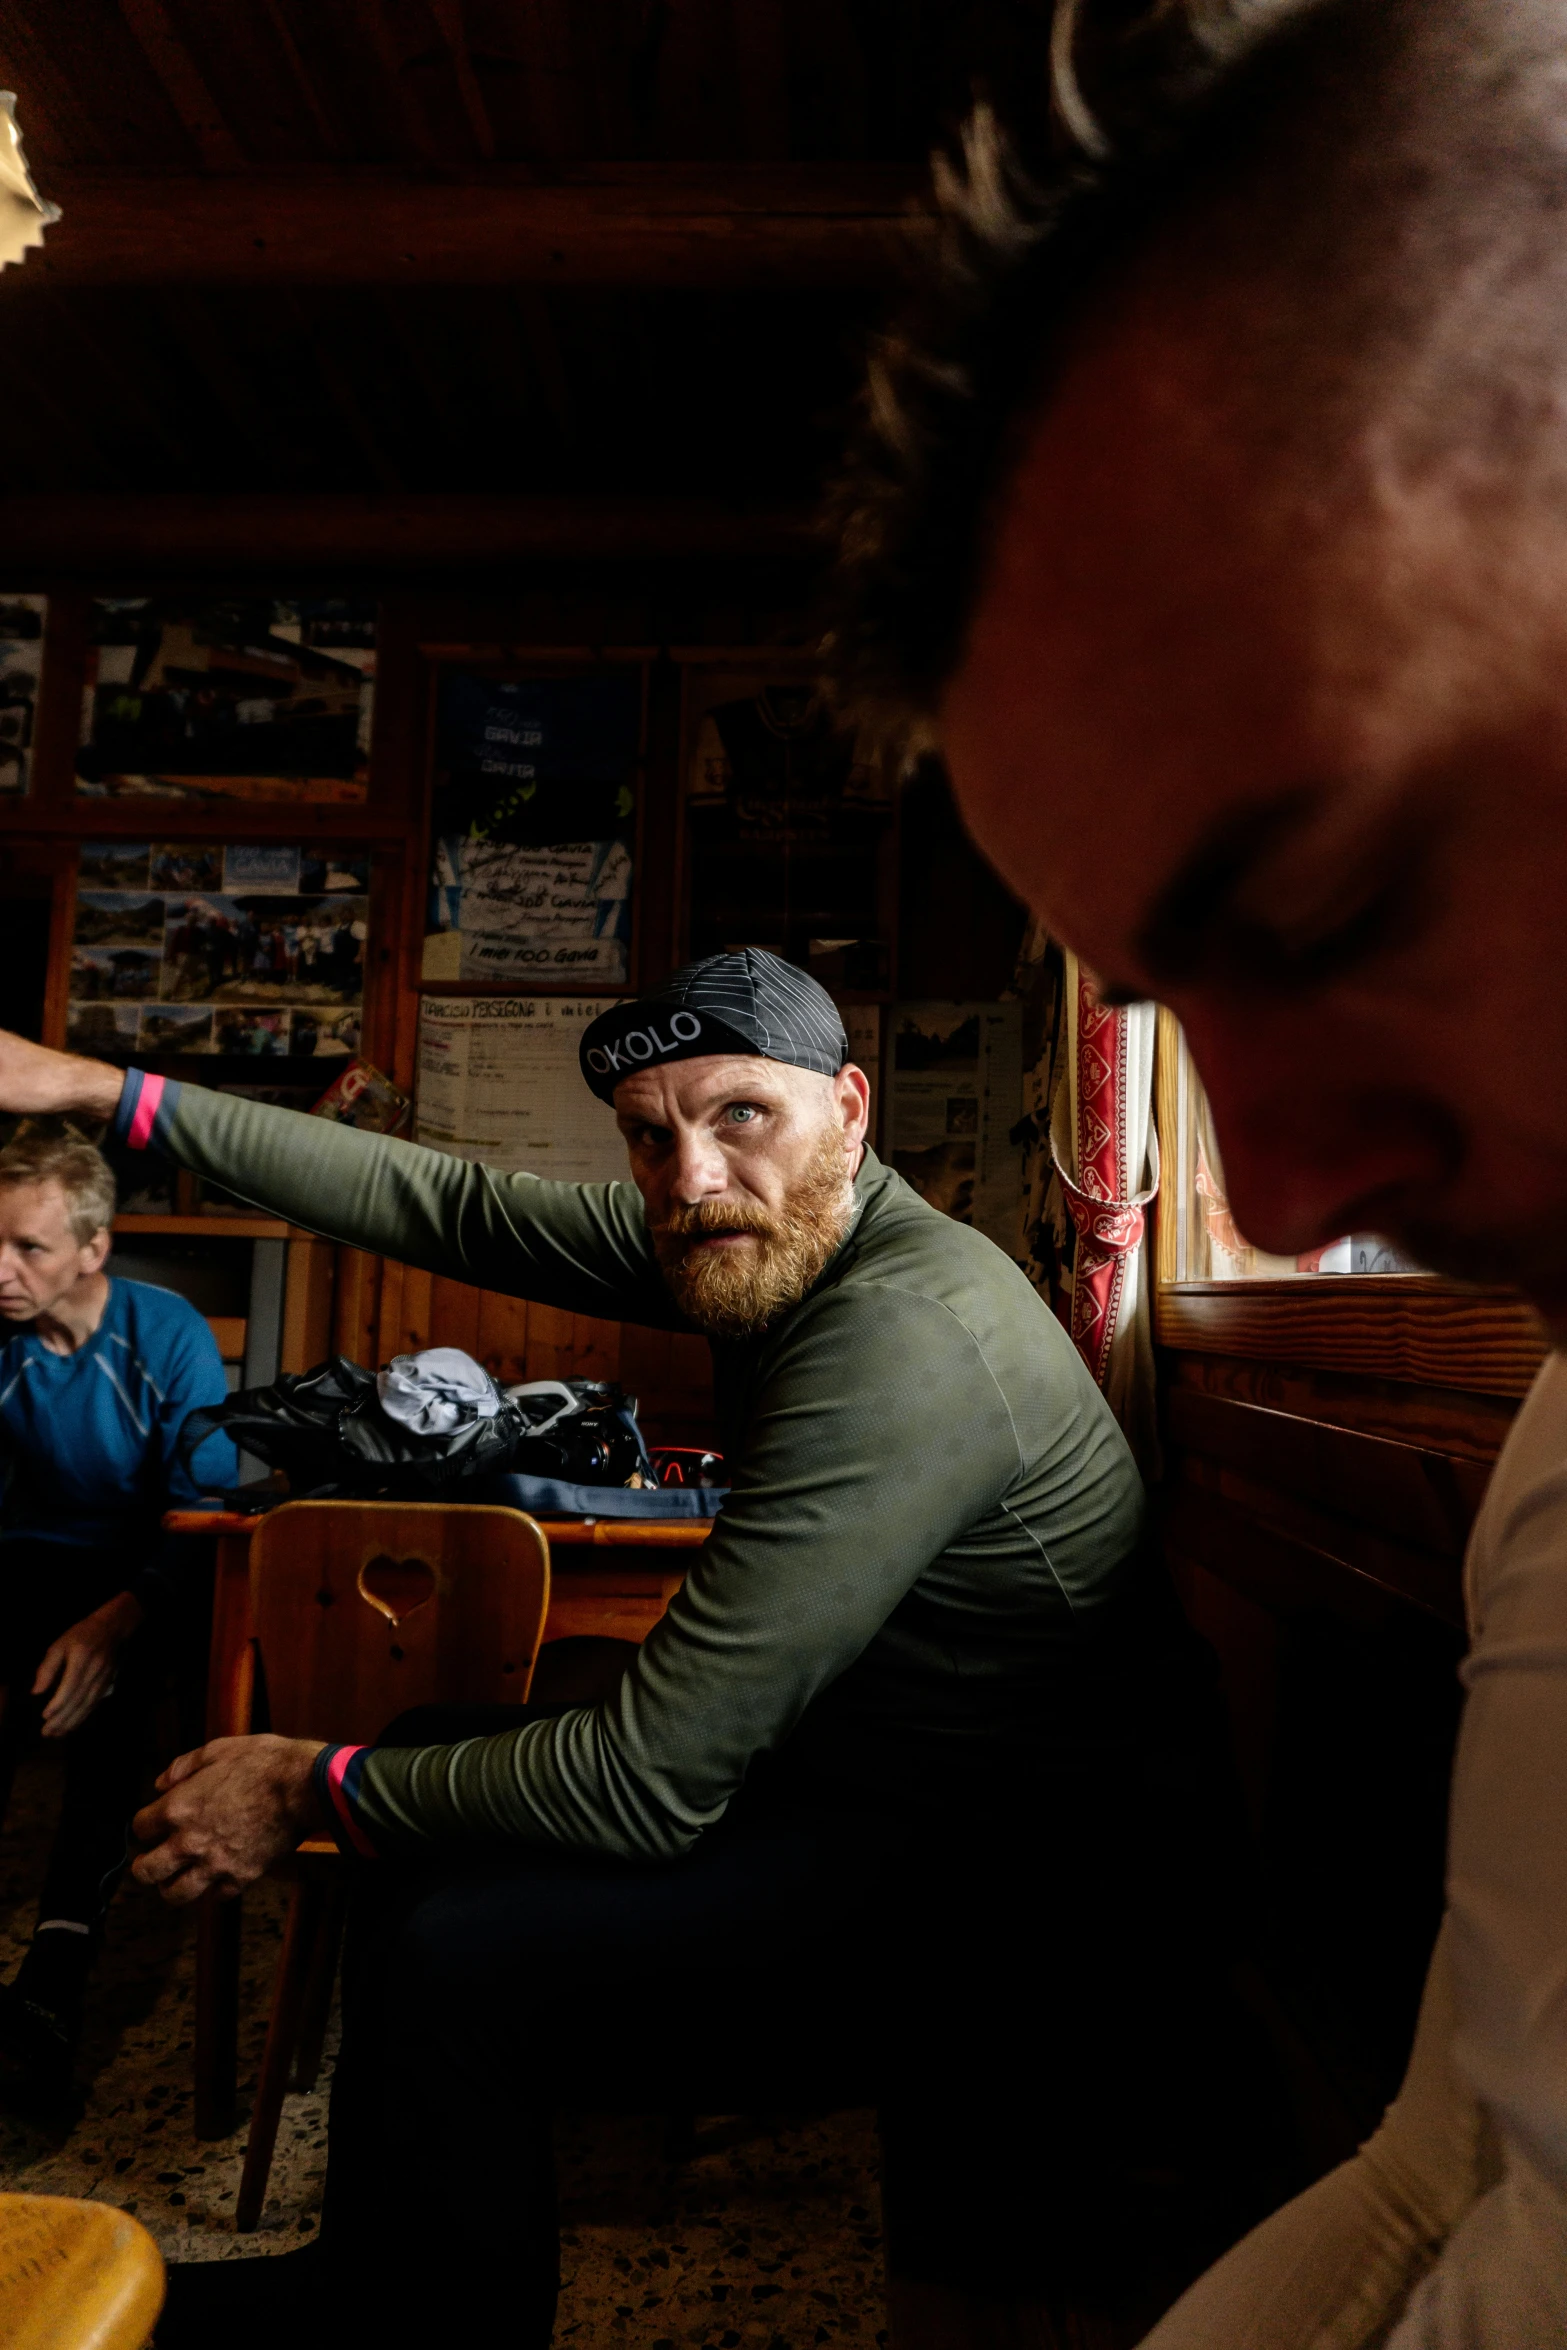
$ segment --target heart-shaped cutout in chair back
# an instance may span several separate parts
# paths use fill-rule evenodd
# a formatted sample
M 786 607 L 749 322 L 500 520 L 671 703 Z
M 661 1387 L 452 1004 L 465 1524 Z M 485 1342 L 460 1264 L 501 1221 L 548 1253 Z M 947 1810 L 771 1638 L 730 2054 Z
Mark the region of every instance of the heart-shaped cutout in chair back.
M 395 1628 L 435 1596 L 438 1581 L 428 1561 L 414 1554 L 398 1560 L 383 1552 L 368 1559 L 360 1568 L 356 1581 L 360 1596 Z

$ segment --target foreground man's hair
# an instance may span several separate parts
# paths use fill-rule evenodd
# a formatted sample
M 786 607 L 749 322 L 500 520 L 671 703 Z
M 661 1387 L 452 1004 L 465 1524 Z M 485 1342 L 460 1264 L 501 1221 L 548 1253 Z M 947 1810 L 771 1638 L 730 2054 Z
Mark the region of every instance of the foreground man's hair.
M 839 557 L 826 654 L 841 702 L 891 736 L 921 740 L 960 657 L 998 505 L 1032 419 L 1079 339 L 1138 283 L 1177 287 L 1212 316 L 1234 354 L 1232 407 L 1214 423 L 1265 466 L 1277 497 L 1348 506 L 1376 497 L 1379 481 L 1451 469 L 1466 500 L 1541 498 L 1567 506 L 1562 429 L 1567 350 L 1567 0 L 1100 0 L 1058 0 L 1047 65 L 1050 129 L 1040 134 L 978 106 L 956 154 L 936 158 L 938 233 L 923 295 L 872 356 L 860 428 L 828 514 Z

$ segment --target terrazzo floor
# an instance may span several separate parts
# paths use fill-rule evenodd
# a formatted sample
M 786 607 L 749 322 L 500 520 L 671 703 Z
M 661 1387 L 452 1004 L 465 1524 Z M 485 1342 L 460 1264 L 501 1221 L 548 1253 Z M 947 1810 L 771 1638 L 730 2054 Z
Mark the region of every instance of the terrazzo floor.
M 555 2340 L 579 2350 L 631 2343 L 657 2350 L 796 2350 L 834 2342 L 886 2343 L 873 2116 L 852 2112 L 814 2120 L 705 2119 L 679 2161 L 667 2155 L 662 2123 L 640 2117 L 564 2116 L 559 2126 L 564 2287 Z M 244 2138 L 199 2142 L 192 2133 L 193 1923 L 128 1882 L 117 1899 L 80 2063 L 81 2109 L 48 2125 L 0 2108 L 0 2186 L 105 2199 L 137 2214 L 171 2260 L 244 2258 L 286 2250 L 308 2239 L 316 2224 L 324 2171 L 327 2067 L 317 2092 L 287 2099 L 261 2232 L 239 2239 L 232 2226 Z M 57 1765 L 42 1759 L 22 1767 L 0 1840 L 0 1977 L 8 1976 L 25 1946 L 57 1794 Z M 254 2080 L 282 1921 L 282 1892 L 266 1886 L 247 1899 L 242 1998 L 242 2107 Z

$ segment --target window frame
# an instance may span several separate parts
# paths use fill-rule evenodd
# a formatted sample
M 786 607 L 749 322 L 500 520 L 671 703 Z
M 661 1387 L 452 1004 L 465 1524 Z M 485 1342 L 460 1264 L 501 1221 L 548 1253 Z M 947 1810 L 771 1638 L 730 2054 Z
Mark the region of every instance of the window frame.
M 1320 1274 L 1280 1278 L 1188 1279 L 1177 1276 L 1177 1223 L 1172 1198 L 1162 1188 L 1153 1210 L 1152 1288 L 1154 1340 L 1171 1351 L 1228 1355 L 1516 1398 L 1526 1393 L 1549 1345 L 1537 1314 L 1517 1292 L 1497 1285 L 1471 1285 L 1433 1274 Z M 1172 1013 L 1159 1007 L 1155 1065 L 1155 1117 L 1166 1180 L 1175 1179 L 1179 1029 Z

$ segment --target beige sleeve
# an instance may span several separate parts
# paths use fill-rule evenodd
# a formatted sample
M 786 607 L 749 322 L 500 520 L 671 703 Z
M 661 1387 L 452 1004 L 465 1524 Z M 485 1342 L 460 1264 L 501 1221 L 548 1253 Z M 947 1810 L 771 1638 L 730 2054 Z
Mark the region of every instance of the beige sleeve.
M 1453 2066 L 1454 2007 L 1448 1929 L 1445 1921 L 1433 1953 L 1411 2056 L 1398 2097 L 1359 2153 L 1272 2215 L 1196 2282 L 1146 2338 L 1140 2350 L 1368 2350 L 1385 2339 L 1411 2293 L 1469 2207 L 1500 2176 L 1500 2163 L 1484 2116 Z

